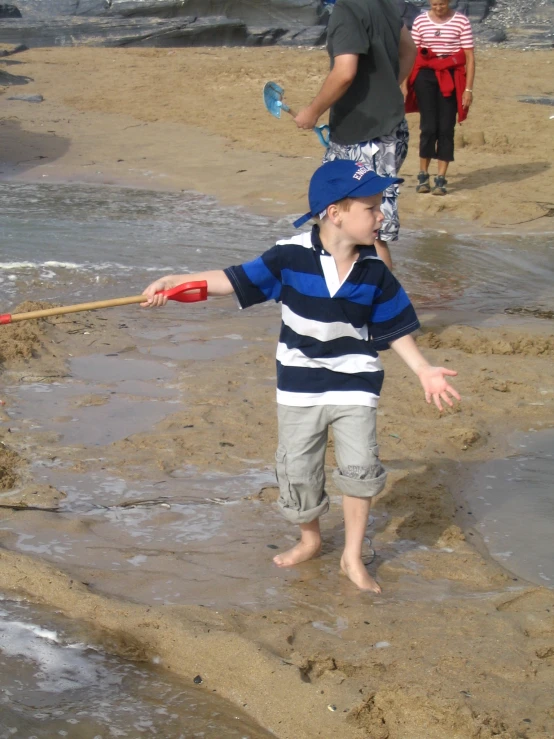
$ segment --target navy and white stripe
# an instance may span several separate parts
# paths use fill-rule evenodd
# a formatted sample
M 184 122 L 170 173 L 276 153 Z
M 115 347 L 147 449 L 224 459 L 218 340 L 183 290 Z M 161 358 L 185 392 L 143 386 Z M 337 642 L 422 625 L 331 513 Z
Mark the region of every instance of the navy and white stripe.
M 318 226 L 311 231 L 280 242 L 253 261 L 225 270 L 242 308 L 270 300 L 282 302 L 282 323 L 277 352 L 277 402 L 285 405 L 304 406 L 332 404 L 376 406 L 383 381 L 383 369 L 376 350 L 388 349 L 390 342 L 419 328 L 418 319 L 405 291 L 376 254 L 374 247 L 361 247 L 359 258 L 342 284 L 332 277 L 331 257 L 320 243 Z

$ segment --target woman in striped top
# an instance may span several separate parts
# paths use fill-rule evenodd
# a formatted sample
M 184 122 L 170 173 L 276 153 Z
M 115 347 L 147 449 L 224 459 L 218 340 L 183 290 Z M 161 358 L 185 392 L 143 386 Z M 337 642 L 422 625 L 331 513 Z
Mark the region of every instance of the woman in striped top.
M 471 26 L 467 17 L 451 9 L 448 0 L 430 0 L 430 10 L 417 17 L 412 28 L 412 35 L 418 50 L 418 55 L 409 83 L 415 104 L 410 107 L 407 99 L 407 110 L 420 110 L 420 168 L 417 191 L 421 193 L 430 193 L 429 176 L 429 166 L 432 159 L 438 159 L 438 175 L 432 192 L 436 195 L 446 195 L 446 174 L 450 162 L 454 160 L 454 132 L 457 114 L 459 123 L 465 118 L 473 100 L 473 85 L 475 70 L 474 44 Z

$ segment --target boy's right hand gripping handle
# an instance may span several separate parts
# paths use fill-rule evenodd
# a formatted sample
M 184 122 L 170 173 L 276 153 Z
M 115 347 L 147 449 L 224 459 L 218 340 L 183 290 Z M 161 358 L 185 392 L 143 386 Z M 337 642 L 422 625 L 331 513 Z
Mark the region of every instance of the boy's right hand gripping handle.
M 158 294 L 164 295 L 169 299 L 185 303 L 197 302 L 207 300 L 208 292 L 208 286 L 206 281 L 196 281 L 194 282 L 183 283 L 170 289 L 160 291 Z

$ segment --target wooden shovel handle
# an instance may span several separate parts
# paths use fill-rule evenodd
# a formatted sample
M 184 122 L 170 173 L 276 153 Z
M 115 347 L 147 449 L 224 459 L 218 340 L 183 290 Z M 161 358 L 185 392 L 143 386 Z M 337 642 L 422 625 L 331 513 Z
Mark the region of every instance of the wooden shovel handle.
M 71 313 L 125 305 L 144 302 L 148 299 L 143 295 L 78 304 L 62 307 L 44 309 L 16 314 L 8 314 L 0 315 L 0 324 L 6 324 L 26 320 Z
M 144 295 L 139 295 L 128 297 L 118 298 L 39 310 L 16 314 L 6 314 L 0 315 L 0 325 L 26 320 L 79 312 L 146 302 L 148 298 Z M 164 295 L 171 300 L 188 303 L 207 300 L 208 289 L 206 281 L 194 281 L 181 284 L 167 290 L 163 290 L 158 293 Z

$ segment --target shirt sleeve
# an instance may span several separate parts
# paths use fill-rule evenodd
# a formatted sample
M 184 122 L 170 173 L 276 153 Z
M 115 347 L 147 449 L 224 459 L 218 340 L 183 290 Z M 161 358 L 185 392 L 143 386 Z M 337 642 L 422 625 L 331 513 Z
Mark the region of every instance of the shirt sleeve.
M 226 268 L 224 272 L 231 283 L 235 292 L 241 308 L 245 308 L 271 300 L 280 301 L 282 285 L 281 274 L 281 258 L 282 250 L 278 245 L 274 247 L 252 261 L 243 264 Z
M 391 342 L 418 329 L 420 324 L 414 309 L 406 293 L 398 281 L 387 268 L 384 268 L 382 278 L 379 284 L 379 293 L 373 302 L 369 329 L 376 349 L 381 350 L 388 349 Z
M 420 27 L 421 23 L 419 21 L 420 16 L 416 18 L 412 26 L 411 33 L 413 40 L 415 44 L 418 48 L 422 46 L 422 36 Z
M 368 30 L 364 26 L 361 21 L 354 13 L 347 4 L 339 1 L 334 8 L 329 21 L 328 34 L 334 57 L 346 54 L 368 54 L 371 46 Z
M 474 49 L 474 42 L 472 30 L 470 21 L 466 16 L 462 15 L 462 18 L 460 34 L 460 45 L 462 49 Z

